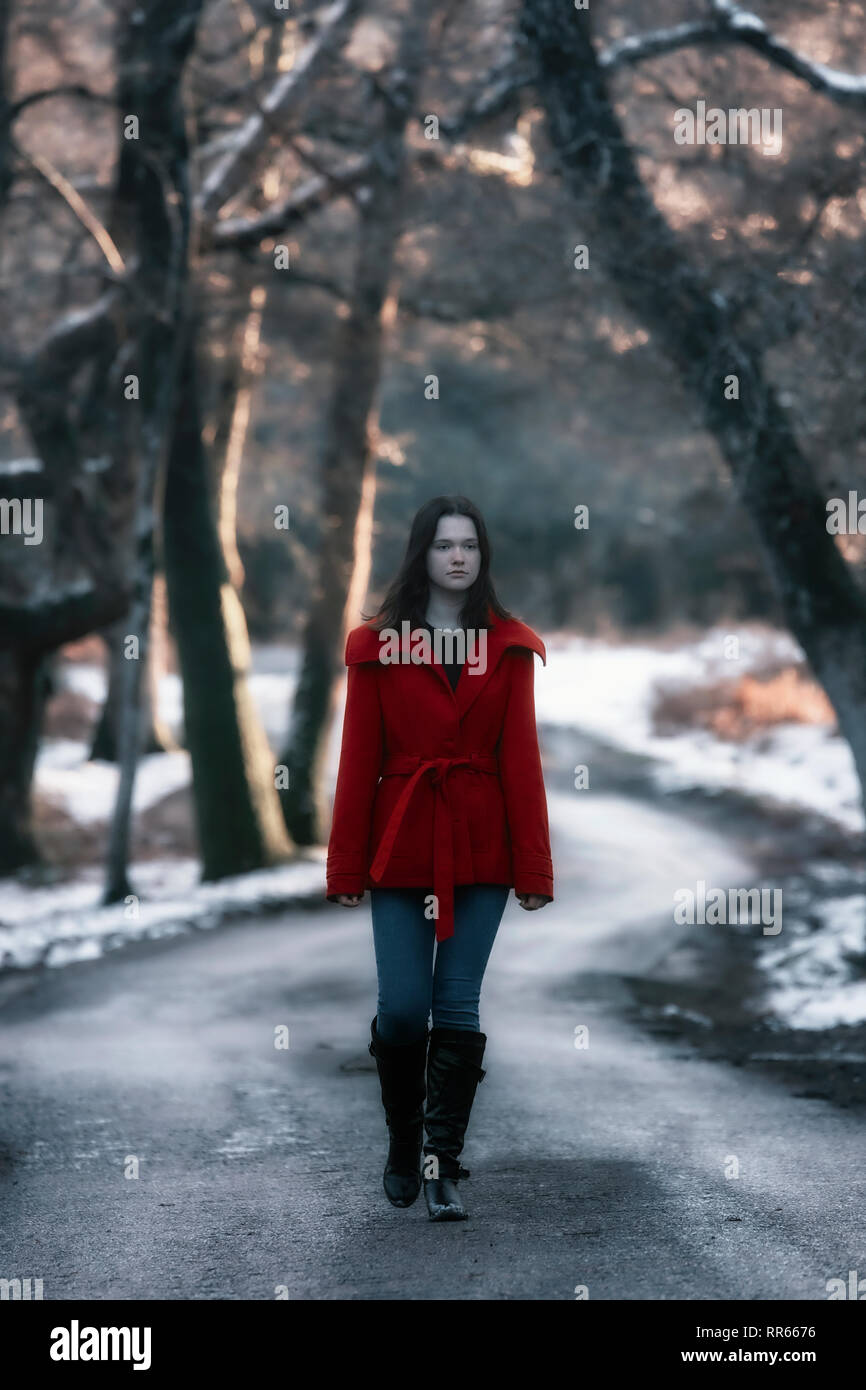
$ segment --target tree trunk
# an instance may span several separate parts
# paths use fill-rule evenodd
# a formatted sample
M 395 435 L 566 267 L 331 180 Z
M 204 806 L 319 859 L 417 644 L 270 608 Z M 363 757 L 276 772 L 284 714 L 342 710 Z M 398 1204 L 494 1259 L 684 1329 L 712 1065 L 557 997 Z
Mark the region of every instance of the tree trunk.
M 251 290 L 249 306 L 241 331 L 234 380 L 234 388 L 219 483 L 219 538 L 230 582 L 237 591 L 241 590 L 245 576 L 237 545 L 237 499 L 241 467 L 248 433 L 252 396 L 252 382 L 259 369 L 259 355 L 262 319 L 266 302 L 265 287 L 257 286 Z
M 152 596 L 147 675 L 148 692 L 145 705 L 144 728 L 152 727 L 153 747 L 149 751 L 177 751 L 181 745 L 160 713 L 160 685 L 169 668 L 170 642 L 167 594 L 164 574 L 160 571 L 155 574 Z
M 9 103 L 9 89 L 11 85 L 8 74 L 9 32 L 11 5 L 7 0 L 0 2 L 0 211 L 4 210 L 13 181 L 13 154 L 11 140 L 11 129 Z
M 826 503 L 777 394 L 763 372 L 761 347 L 737 326 L 724 300 L 690 259 L 642 183 L 634 157 L 615 114 L 591 40 L 589 16 L 555 0 L 524 0 L 523 29 L 538 54 L 540 91 L 550 135 L 564 174 L 596 234 L 590 252 L 618 287 L 625 304 L 647 328 L 677 366 L 729 466 L 742 504 L 754 523 L 789 624 L 837 711 L 840 727 L 851 748 L 866 799 L 866 599 L 826 528 Z M 726 378 L 737 377 L 740 399 L 726 399 Z
M 45 701 L 50 689 L 48 665 L 41 653 L 14 649 L 0 651 L 0 875 L 6 875 L 41 861 L 32 826 L 32 780 Z
M 209 461 L 203 444 L 194 349 L 191 340 L 185 352 L 166 482 L 163 537 L 165 566 L 171 620 L 183 681 L 185 736 L 192 760 L 194 792 L 204 878 L 213 879 L 264 867 L 289 857 L 291 847 L 282 821 L 274 779 L 274 763 L 246 682 L 250 657 L 245 619 L 238 595 L 229 580 L 212 502 Z
M 139 755 L 143 670 L 148 658 L 147 638 L 152 577 L 149 567 L 142 567 L 137 588 L 128 616 L 128 636 L 138 641 L 138 651 L 132 654 L 124 650 L 117 691 L 117 747 L 119 775 L 115 803 L 110 825 L 106 857 L 104 899 L 105 904 L 121 901 L 132 893 L 128 878 L 129 849 L 133 793 Z
M 178 406 L 178 377 L 186 345 L 186 308 L 190 244 L 189 153 L 181 84 L 186 63 L 193 46 L 202 0 L 152 0 L 144 6 L 132 0 L 120 31 L 118 47 L 118 90 L 121 130 L 117 188 L 114 211 L 121 244 L 133 256 L 139 299 L 131 316 L 132 340 L 136 345 L 135 372 L 141 398 L 133 405 L 137 469 L 130 558 L 133 586 L 127 632 L 135 650 L 124 650 L 120 674 L 117 725 L 119 777 L 106 861 L 105 903 L 117 901 L 130 893 L 127 873 L 133 793 L 140 747 L 142 694 L 148 654 L 152 594 L 156 564 L 155 536 L 166 458 Z M 138 139 L 125 139 L 123 127 L 129 111 L 139 118 Z
M 128 595 L 120 586 L 108 591 L 76 584 L 56 592 L 37 604 L 6 603 L 0 599 L 0 877 L 41 860 L 32 825 L 32 779 L 46 698 L 50 692 L 48 655 L 66 641 L 73 641 L 115 619 L 128 603 Z
M 323 524 L 312 603 L 302 638 L 301 668 L 293 704 L 288 741 L 279 761 L 288 769 L 288 787 L 279 793 L 286 823 L 297 844 L 314 844 L 324 839 L 327 818 L 322 783 L 322 771 L 347 625 L 358 620 L 357 607 L 363 602 L 369 570 L 373 504 L 375 497 L 375 444 L 384 329 L 396 306 L 389 290 L 394 254 L 402 229 L 405 168 L 405 125 L 414 108 L 426 50 L 429 0 L 409 0 L 389 92 L 384 93 L 383 128 L 375 146 L 370 185 L 361 190 L 358 252 L 349 312 L 338 329 L 333 385 L 322 458 Z
M 118 720 L 121 703 L 121 689 L 124 666 L 123 641 L 130 628 L 128 620 L 114 625 L 103 633 L 108 661 L 108 675 L 106 695 L 96 727 L 89 755 L 91 759 L 115 763 L 118 759 Z M 142 754 L 166 751 L 168 746 L 155 718 L 154 682 L 152 678 L 154 646 L 151 639 L 145 677 L 142 683 L 140 713 Z

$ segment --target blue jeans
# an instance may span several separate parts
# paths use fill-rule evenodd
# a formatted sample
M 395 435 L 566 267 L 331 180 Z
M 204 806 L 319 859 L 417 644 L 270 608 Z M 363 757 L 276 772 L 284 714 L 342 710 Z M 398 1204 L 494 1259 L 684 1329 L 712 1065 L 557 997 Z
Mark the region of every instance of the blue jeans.
M 510 890 L 505 885 L 475 884 L 454 887 L 454 935 L 441 943 L 435 943 L 435 921 L 424 916 L 425 899 L 430 890 L 417 888 L 371 889 L 373 933 L 378 977 L 377 1031 L 383 1041 L 398 1044 L 413 1042 L 425 1036 L 431 1009 L 433 1026 L 480 1031 L 479 1004 L 482 979 Z

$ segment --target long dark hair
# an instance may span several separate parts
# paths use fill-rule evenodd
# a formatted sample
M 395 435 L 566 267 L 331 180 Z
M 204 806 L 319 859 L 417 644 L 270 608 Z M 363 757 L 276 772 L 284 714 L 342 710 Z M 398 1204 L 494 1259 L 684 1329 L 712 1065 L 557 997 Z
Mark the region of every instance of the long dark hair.
M 462 515 L 471 519 L 475 525 L 481 560 L 478 576 L 466 592 L 460 618 L 462 628 L 487 629 L 490 611 L 501 620 L 511 619 L 512 615 L 498 600 L 490 575 L 490 545 L 487 530 L 480 510 L 466 497 L 459 494 L 433 497 L 419 509 L 413 520 L 403 560 L 378 609 L 370 618 L 362 614 L 365 622 L 375 620 L 376 629 L 387 627 L 398 628 L 403 620 L 408 619 L 413 628 L 425 624 L 429 594 L 429 579 L 426 567 L 427 552 L 434 539 L 439 519 L 444 516 Z

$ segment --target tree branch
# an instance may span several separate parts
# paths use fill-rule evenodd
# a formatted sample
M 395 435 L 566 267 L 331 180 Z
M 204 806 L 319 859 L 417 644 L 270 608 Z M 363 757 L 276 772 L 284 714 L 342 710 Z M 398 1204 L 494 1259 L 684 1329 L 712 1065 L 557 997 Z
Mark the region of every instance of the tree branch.
M 509 53 L 492 68 L 458 116 L 440 121 L 440 132 L 452 140 L 458 139 L 472 127 L 499 114 L 508 107 L 517 92 L 533 83 L 536 79 L 537 74 L 535 65 L 525 50 L 527 46 L 518 34 Z
M 690 46 L 706 44 L 711 45 L 733 42 L 749 47 L 772 63 L 806 82 L 813 90 L 828 96 L 839 104 L 866 108 L 866 75 L 848 74 L 806 58 L 772 33 L 758 16 L 742 9 L 730 0 L 711 0 L 713 15 L 711 19 L 682 24 L 626 38 L 611 45 L 599 54 L 599 66 L 608 72 Z
M 50 651 L 62 644 L 86 636 L 123 616 L 129 607 L 130 591 L 119 584 L 97 588 L 90 579 L 68 586 L 57 593 L 31 601 L 10 603 L 0 599 L 0 650 L 14 647 L 19 650 Z
M 302 52 L 292 69 L 278 78 L 262 102 L 261 110 L 249 116 L 240 128 L 230 146 L 216 163 L 204 180 L 196 201 L 197 211 L 202 218 L 212 215 L 233 195 L 249 173 L 251 165 L 265 141 L 275 116 L 282 115 L 301 100 L 319 72 L 324 60 L 335 45 L 342 40 L 357 12 L 361 0 L 336 0 L 324 11 L 321 24 L 315 36 Z
M 73 311 L 63 316 L 42 339 L 27 360 L 27 365 L 41 372 L 48 371 L 60 377 L 75 371 L 84 359 L 103 344 L 106 325 L 109 321 L 118 291 L 114 287 L 86 309 Z
M 95 92 L 82 84 L 65 84 L 56 87 L 36 90 L 26 94 L 10 105 L 8 114 L 10 121 L 14 121 L 24 110 L 37 103 L 57 98 L 75 96 L 96 103 L 107 105 L 114 105 L 113 97 Z
M 365 157 L 325 176 L 315 175 L 288 193 L 285 198 L 250 217 L 225 219 L 202 231 L 203 245 L 211 244 L 215 249 L 237 249 L 255 245 L 267 236 L 277 234 L 303 220 L 335 197 L 350 192 L 370 176 L 371 160 Z
M 126 266 L 114 241 L 107 229 L 71 183 L 45 156 L 29 152 L 19 145 L 15 145 L 16 152 L 22 156 L 64 201 L 94 241 L 114 274 L 120 276 L 125 274 Z

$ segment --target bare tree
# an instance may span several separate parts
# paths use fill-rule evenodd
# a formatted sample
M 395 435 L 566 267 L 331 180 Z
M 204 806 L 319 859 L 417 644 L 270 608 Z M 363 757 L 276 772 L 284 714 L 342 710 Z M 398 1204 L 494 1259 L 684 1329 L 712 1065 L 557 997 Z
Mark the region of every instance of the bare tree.
M 204 610 L 215 627 L 209 637 L 212 666 L 198 661 L 203 636 L 184 622 L 183 568 L 195 562 L 196 545 L 186 545 L 184 518 L 175 512 L 166 526 L 167 578 L 185 688 L 187 722 L 204 734 L 190 746 L 206 874 L 230 873 L 285 857 L 290 848 L 273 783 L 273 759 L 245 685 L 249 648 L 243 612 L 219 552 L 219 524 L 210 507 L 215 469 L 200 438 L 186 460 L 190 418 L 203 425 L 198 398 L 190 398 L 187 416 L 172 403 L 172 383 L 179 369 L 186 392 L 197 388 L 198 299 L 185 304 L 189 264 L 190 169 L 179 90 L 179 61 L 191 47 L 201 2 L 125 1 L 119 20 L 121 42 L 116 99 L 121 121 L 120 159 L 105 221 L 42 153 L 26 155 L 9 140 L 0 155 L 25 161 L 98 246 L 111 284 L 90 306 L 66 311 L 23 358 L 7 363 L 18 408 L 42 464 L 40 483 L 47 505 L 65 524 L 53 528 L 53 553 L 30 592 L 17 586 L 0 607 L 7 620 L 0 638 L 0 712 L 11 737 L 0 746 L 0 819 L 9 821 L 1 867 L 7 872 L 39 856 L 30 829 L 30 783 L 47 678 L 44 662 L 55 647 L 93 630 L 111 630 L 118 644 L 133 635 L 139 642 L 139 661 L 130 663 L 120 649 L 111 656 L 128 685 L 117 707 L 125 759 L 113 836 L 111 894 L 127 887 L 120 864 L 126 853 L 140 695 L 154 559 L 154 512 L 168 417 L 173 430 L 166 498 L 192 504 L 200 528 L 194 538 L 214 564 L 198 573 L 192 586 L 214 585 Z M 262 113 L 244 123 L 206 178 L 196 208 L 198 246 L 212 243 L 211 220 L 251 172 L 281 118 L 313 83 L 330 48 L 344 38 L 359 0 L 340 0 L 323 11 L 292 73 L 281 76 Z M 65 92 L 93 101 L 93 94 L 73 82 L 10 104 L 0 95 L 0 138 L 29 105 Z M 330 178 L 312 199 L 262 211 L 264 216 L 294 218 L 321 205 L 343 186 Z M 226 797 L 211 796 L 217 749 L 238 751 Z M 133 373 L 142 384 L 138 411 L 124 399 L 123 383 Z M 228 698 L 209 700 L 221 672 L 225 677 Z M 212 715 L 204 727 L 194 712 L 211 704 Z M 97 480 L 88 476 L 93 460 L 103 460 Z M 138 131 L 125 129 L 126 117 L 138 119 Z
M 647 56 L 684 43 L 683 31 L 619 45 L 603 62 L 593 46 L 589 16 L 552 0 L 524 0 L 522 27 L 537 60 L 537 84 L 562 172 L 597 234 L 592 247 L 632 313 L 647 326 L 679 370 L 729 466 L 742 504 L 754 521 L 789 624 L 836 709 L 842 731 L 852 749 L 863 792 L 866 797 L 866 598 L 826 528 L 826 503 L 788 417 L 764 369 L 762 344 L 737 323 L 726 300 L 691 261 L 645 187 L 607 89 L 606 70 L 621 61 L 635 62 L 642 47 Z M 849 102 L 865 83 L 806 62 L 735 7 L 719 1 L 710 40 L 747 42 L 828 94 Z M 739 383 L 739 399 L 726 398 L 725 384 L 733 375 Z
M 181 84 L 185 64 L 193 46 L 202 0 L 153 0 L 145 7 L 135 0 L 126 13 L 118 48 L 118 102 L 124 127 L 133 119 L 138 123 L 134 138 L 121 138 L 115 218 L 136 265 L 136 299 L 132 325 L 137 345 L 135 363 L 140 395 L 136 433 L 137 471 L 132 536 L 132 592 L 125 643 L 134 642 L 134 650 L 125 652 L 118 720 L 119 781 L 106 858 L 105 902 L 117 901 L 129 894 L 128 867 L 131 806 L 140 745 L 143 671 L 147 664 L 154 574 L 156 519 L 163 486 L 164 466 L 176 410 L 177 384 L 185 333 L 190 215 L 188 187 L 189 158 Z
M 201 324 L 203 294 L 198 293 L 182 367 L 182 382 L 169 461 L 165 499 L 165 563 L 171 618 L 183 680 L 185 734 L 194 769 L 194 794 L 205 878 L 213 878 L 261 867 L 287 857 L 291 847 L 275 788 L 275 763 L 247 687 L 250 653 L 246 622 L 238 591 L 242 576 L 235 541 L 234 506 L 249 407 L 249 381 L 264 302 L 260 288 L 254 287 L 240 334 L 241 346 L 231 401 L 222 404 L 230 420 L 222 458 L 213 462 L 203 438 L 202 355 L 196 343 Z M 278 117 L 284 123 L 298 108 L 328 57 L 347 39 L 359 0 L 338 0 L 322 13 L 319 25 L 289 72 L 276 77 L 259 110 L 243 123 L 204 178 L 195 204 L 202 219 L 211 219 L 255 173 Z M 279 210 L 287 224 L 317 207 L 342 186 L 328 179 L 323 193 L 300 208 L 297 204 Z M 211 224 L 205 220 L 199 243 L 203 250 L 213 243 Z

